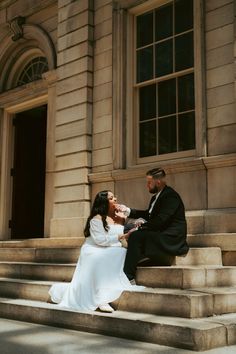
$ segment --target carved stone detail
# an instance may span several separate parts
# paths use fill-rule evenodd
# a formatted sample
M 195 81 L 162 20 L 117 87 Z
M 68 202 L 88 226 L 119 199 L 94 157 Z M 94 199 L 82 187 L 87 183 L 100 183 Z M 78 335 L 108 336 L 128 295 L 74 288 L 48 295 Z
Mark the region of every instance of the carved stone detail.
M 12 40 L 15 41 L 16 41 L 23 37 L 23 25 L 25 22 L 25 18 L 21 16 L 19 16 L 10 21 L 9 26 L 10 24 L 10 28 L 14 35 L 12 36 Z

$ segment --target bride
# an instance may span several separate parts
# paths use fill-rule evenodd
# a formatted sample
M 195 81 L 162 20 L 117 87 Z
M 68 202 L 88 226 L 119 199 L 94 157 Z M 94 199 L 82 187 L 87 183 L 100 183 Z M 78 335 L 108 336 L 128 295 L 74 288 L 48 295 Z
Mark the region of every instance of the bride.
M 127 238 L 132 230 L 124 234 L 123 218 L 116 213 L 117 207 L 117 202 L 116 198 L 111 191 L 101 191 L 96 196 L 89 216 L 85 227 L 84 234 L 86 239 L 82 247 L 75 271 L 71 283 L 57 283 L 52 286 L 49 291 L 52 301 L 62 307 L 78 310 L 94 310 L 98 309 L 105 312 L 112 312 L 115 310 L 108 304 L 118 298 L 124 290 L 133 291 L 139 291 L 144 289 L 144 287 L 131 284 L 123 271 L 124 262 L 126 254 Z

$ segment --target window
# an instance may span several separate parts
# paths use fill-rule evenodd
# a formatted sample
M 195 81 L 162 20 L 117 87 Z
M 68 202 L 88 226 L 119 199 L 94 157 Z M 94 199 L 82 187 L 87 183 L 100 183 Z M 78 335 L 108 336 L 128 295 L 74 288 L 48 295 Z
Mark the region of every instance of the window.
M 20 86 L 33 81 L 37 80 L 42 79 L 42 74 L 47 71 L 48 71 L 48 66 L 47 59 L 44 57 L 39 56 L 33 59 L 25 66 L 17 82 L 16 86 Z
M 136 76 L 135 85 L 137 101 L 138 149 L 138 157 L 142 158 L 190 150 L 195 149 L 195 127 L 194 54 L 193 0 L 173 0 L 162 6 L 136 16 L 136 35 L 135 44 Z

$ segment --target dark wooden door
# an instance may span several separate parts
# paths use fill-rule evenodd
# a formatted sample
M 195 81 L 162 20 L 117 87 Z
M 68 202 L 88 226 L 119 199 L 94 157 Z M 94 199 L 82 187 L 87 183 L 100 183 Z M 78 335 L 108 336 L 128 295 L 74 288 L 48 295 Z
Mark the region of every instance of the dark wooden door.
M 37 237 L 43 237 L 44 233 L 44 214 L 45 192 L 45 175 L 46 153 L 46 133 L 47 111 L 47 106 L 42 106 L 30 110 L 19 113 L 15 116 L 13 123 L 14 127 L 14 163 L 12 171 L 13 184 L 12 205 L 12 217 L 10 223 L 12 239 L 21 239 Z

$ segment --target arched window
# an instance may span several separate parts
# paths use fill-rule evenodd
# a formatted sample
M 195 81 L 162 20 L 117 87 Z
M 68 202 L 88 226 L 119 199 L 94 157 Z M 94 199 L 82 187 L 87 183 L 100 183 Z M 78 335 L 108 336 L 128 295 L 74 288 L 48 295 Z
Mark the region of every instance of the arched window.
M 42 79 L 42 74 L 47 71 L 49 70 L 48 65 L 47 59 L 44 57 L 40 56 L 33 59 L 29 62 L 27 64 L 22 71 L 17 82 L 16 86 L 20 86 L 33 81 L 37 80 Z

